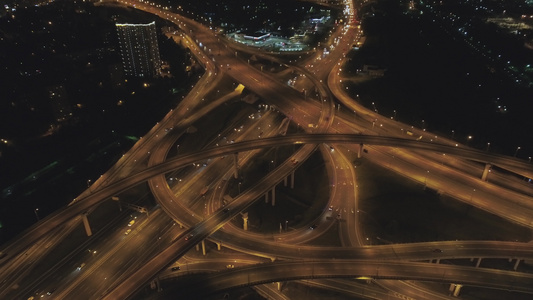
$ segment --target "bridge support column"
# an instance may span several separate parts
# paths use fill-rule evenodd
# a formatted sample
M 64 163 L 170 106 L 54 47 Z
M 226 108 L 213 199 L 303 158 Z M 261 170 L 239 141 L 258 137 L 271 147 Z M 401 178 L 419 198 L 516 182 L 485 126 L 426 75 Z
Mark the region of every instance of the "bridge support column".
M 436 259 L 435 262 L 437 264 L 441 263 L 440 262 L 440 259 Z
M 82 216 L 82 218 L 84 226 L 87 236 L 92 236 L 92 230 L 91 230 L 89 222 L 87 217 L 87 213 L 83 213 Z
M 201 244 L 202 248 L 202 253 L 205 257 L 206 254 L 205 241 L 206 240 L 202 240 Z
M 275 195 L 275 191 L 276 187 L 275 185 L 272 189 L 272 206 L 275 206 L 275 198 L 276 200 Z
M 361 158 L 362 154 L 363 147 L 363 143 L 361 143 L 360 142 L 359 147 L 357 154 L 357 158 Z
M 162 290 L 160 282 L 159 277 L 157 277 L 154 279 L 155 285 L 156 287 L 158 292 L 161 292 L 163 289 Z
M 268 203 L 268 190 L 265 194 L 265 203 Z
M 293 189 L 294 189 L 295 172 L 293 172 L 295 171 L 291 172 L 291 177 L 290 188 Z
M 458 297 L 461 289 L 462 287 L 462 285 L 458 284 L 456 284 L 455 287 L 453 294 L 453 296 Z
M 195 247 L 196 251 L 199 251 L 199 244 L 196 244 Z
M 481 262 L 482 258 L 478 258 L 477 260 L 476 267 L 480 267 L 479 266 Z
M 247 231 L 248 227 L 248 214 L 247 212 L 242 214 L 243 222 L 243 230 Z
M 111 199 L 117 202 L 119 207 L 119 211 L 122 211 L 122 207 L 121 205 L 120 198 L 116 196 L 112 196 Z
M 486 181 L 487 181 L 487 177 L 489 173 L 492 166 L 491 164 L 487 163 L 485 166 L 484 170 L 482 174 L 481 180 Z
M 449 289 L 450 294 L 454 292 L 453 291 L 455 290 L 455 284 L 453 283 L 451 283 Z
M 286 177 L 284 177 L 284 186 L 287 187 L 288 182 L 288 178 L 290 175 L 289 175 Z
M 278 291 L 281 291 L 281 282 L 277 282 L 277 285 Z
M 234 178 L 237 179 L 238 177 L 238 153 L 234 153 L 233 157 L 234 159 Z
M 272 257 L 270 258 L 273 263 L 276 259 L 275 257 L 274 257 Z
M 517 258 L 513 268 L 514 271 L 516 271 L 518 266 L 520 262 L 520 260 L 521 259 Z

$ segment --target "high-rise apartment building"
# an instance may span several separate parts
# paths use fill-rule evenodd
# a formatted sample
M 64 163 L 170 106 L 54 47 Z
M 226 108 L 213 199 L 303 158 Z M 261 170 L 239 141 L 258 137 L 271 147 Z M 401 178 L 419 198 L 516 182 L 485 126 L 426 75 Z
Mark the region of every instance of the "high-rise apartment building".
M 145 24 L 116 24 L 124 71 L 124 75 L 128 76 L 143 77 L 152 77 L 159 76 L 161 72 L 161 59 L 160 59 L 155 22 Z

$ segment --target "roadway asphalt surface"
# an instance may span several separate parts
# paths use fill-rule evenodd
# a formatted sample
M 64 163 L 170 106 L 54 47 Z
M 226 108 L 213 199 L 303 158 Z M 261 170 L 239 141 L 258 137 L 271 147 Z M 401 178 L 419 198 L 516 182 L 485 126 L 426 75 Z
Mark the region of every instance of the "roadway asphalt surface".
M 217 64 L 232 66 L 227 72 L 265 99 L 277 99 L 273 103 L 279 110 L 290 113 L 295 122 L 317 124 L 316 134 L 304 134 L 244 141 L 180 156 L 144 169 L 134 162 L 154 159 L 150 152 L 164 126 L 175 125 L 178 118 L 169 119 L 174 115 L 189 119 L 187 111 L 169 113 L 168 120 L 155 127 L 147 136 L 146 142 L 135 145 L 138 155 L 122 158 L 130 163 L 109 172 L 69 206 L 51 215 L 23 235 L 21 239 L 8 247 L 7 255 L 14 256 L 28 248 L 42 236 L 72 220 L 95 205 L 134 186 L 163 174 L 196 162 L 251 150 L 291 144 L 305 145 L 294 155 L 302 162 L 312 153 L 318 144 L 361 144 L 428 151 L 432 153 L 451 155 L 498 166 L 528 177 L 533 177 L 533 166 L 517 159 L 449 144 L 381 136 L 354 134 L 327 134 L 334 117 L 332 96 L 319 80 L 307 73 L 319 90 L 319 96 L 322 100 L 301 105 L 303 95 L 289 88 L 281 88 L 272 76 L 243 64 L 230 50 L 218 49 L 219 53 L 225 51 L 230 53 L 217 58 Z M 420 264 L 409 262 L 376 262 L 375 259 L 407 260 L 445 258 L 496 257 L 529 259 L 533 252 L 530 245 L 518 243 L 492 242 L 454 242 L 452 246 L 444 242 L 409 245 L 391 245 L 368 248 L 364 247 L 344 248 L 298 247 L 281 244 L 274 249 L 265 248 L 263 253 L 245 244 L 250 241 L 242 238 L 242 244 L 236 243 L 231 247 L 253 252 L 263 257 L 284 258 L 306 257 L 311 258 L 327 258 L 327 261 L 298 265 L 297 261 L 289 267 L 284 267 L 283 263 L 274 263 L 272 269 L 265 268 L 265 273 L 250 280 L 251 273 L 237 273 L 236 278 L 219 281 L 217 289 L 254 283 L 303 278 L 306 272 L 317 278 L 332 276 L 355 276 L 355 271 L 376 278 L 413 279 L 428 279 L 447 282 L 460 282 L 529 292 L 528 287 L 532 282 L 528 276 L 511 272 L 484 270 L 451 266 Z M 293 171 L 294 167 L 290 162 L 286 162 L 238 197 L 227 207 L 228 211 L 217 211 L 175 239 L 170 246 L 123 281 L 120 287 L 107 295 L 105 299 L 120 299 L 125 298 L 167 266 L 210 235 L 215 240 L 231 239 L 222 231 L 217 231 L 227 222 L 249 206 L 253 200 L 258 198 Z M 527 196 L 519 204 L 500 206 L 495 210 L 502 211 L 517 223 L 531 227 L 533 223 L 531 218 L 533 208 Z M 220 69 L 205 57 L 201 62 L 208 70 L 207 74 L 194 89 L 216 84 L 220 77 L 215 74 Z M 217 38 L 193 22 L 187 21 L 188 25 L 209 49 L 216 49 Z M 344 270 L 341 262 L 332 262 L 329 258 L 350 259 L 366 259 L 366 266 L 357 267 L 356 261 Z M 294 272 L 291 276 L 280 277 L 284 268 L 289 268 Z M 254 266 L 252 274 L 259 271 L 260 266 Z M 436 248 L 442 249 L 442 253 L 432 252 Z M 367 114 L 367 119 L 375 116 Z M 183 219 L 182 215 L 173 219 Z

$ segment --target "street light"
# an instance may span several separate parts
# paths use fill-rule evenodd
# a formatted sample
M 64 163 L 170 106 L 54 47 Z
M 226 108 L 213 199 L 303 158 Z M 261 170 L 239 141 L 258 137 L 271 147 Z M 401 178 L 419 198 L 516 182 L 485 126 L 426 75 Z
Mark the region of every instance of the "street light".
M 40 209 L 36 208 L 35 207 L 34 211 L 37 221 L 41 220 L 40 219 L 38 214 L 38 210 Z
M 472 140 L 473 136 L 471 135 L 470 134 L 467 138 L 466 146 L 467 145 L 468 147 L 470 140 Z
M 521 148 L 522 147 L 518 146 L 514 154 L 514 157 L 516 157 L 518 152 Z
M 490 147 L 490 142 L 487 143 L 487 147 L 486 151 L 488 152 Z

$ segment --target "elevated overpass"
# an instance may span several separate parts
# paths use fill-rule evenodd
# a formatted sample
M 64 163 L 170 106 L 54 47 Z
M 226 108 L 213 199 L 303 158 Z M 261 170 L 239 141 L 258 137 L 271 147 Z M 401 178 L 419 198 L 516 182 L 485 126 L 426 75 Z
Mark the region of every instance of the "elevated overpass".
M 327 135 L 296 135 L 284 140 L 275 138 L 249 141 L 199 152 L 196 156 L 194 154 L 184 155 L 146 169 L 137 174 L 111 184 L 101 189 L 94 191 L 92 195 L 79 199 L 72 205 L 48 218 L 41 225 L 45 228 L 39 229 L 33 228 L 30 232 L 28 243 L 31 243 L 31 237 L 36 239 L 49 230 L 104 200 L 153 177 L 207 158 L 225 155 L 255 149 L 292 144 L 347 143 L 370 144 L 375 145 L 418 149 L 461 156 L 476 161 L 493 164 L 525 176 L 531 177 L 533 167 L 515 159 L 491 154 L 479 151 L 425 142 L 384 137 L 353 135 L 338 135 L 334 137 Z M 187 251 L 196 244 L 211 234 L 226 222 L 229 215 L 220 213 L 187 231 L 186 236 L 192 234 L 192 238 L 186 241 L 182 238 L 160 256 L 154 259 L 154 263 L 142 267 L 140 271 L 126 281 L 125 285 L 130 292 L 138 288 L 140 284 L 169 261 Z M 429 278 L 437 280 L 438 276 L 424 273 L 423 274 L 397 273 L 390 272 L 389 277 L 378 277 L 381 276 L 374 271 L 374 278 L 416 279 L 421 278 Z M 329 273 L 325 270 L 315 276 L 344 276 L 341 272 L 335 273 Z M 429 256 L 434 257 L 438 255 L 425 250 L 426 254 L 420 252 L 418 258 Z M 395 256 L 391 259 L 399 259 L 399 254 L 403 256 L 406 252 L 397 251 L 391 247 Z M 295 269 L 302 268 L 302 274 L 310 271 L 303 266 L 293 265 Z M 507 287 L 514 287 L 514 281 L 505 280 Z M 522 258 L 531 250 L 526 250 L 526 253 L 513 253 Z M 319 261 L 316 266 L 317 270 L 322 268 L 327 269 L 327 265 L 321 266 Z M 472 256 L 480 257 L 482 250 L 477 249 L 478 253 L 472 253 Z M 372 259 L 374 254 L 367 253 L 363 258 Z M 293 277 L 288 277 L 283 280 L 299 279 L 298 274 Z M 360 271 L 360 274 L 371 274 L 372 270 Z M 249 196 L 250 200 L 243 197 L 243 203 L 253 200 L 253 196 Z M 531 220 L 525 218 L 527 226 L 531 226 Z M 312 252 L 318 249 L 309 249 L 308 254 L 313 257 Z M 117 299 L 113 296 L 118 294 L 109 294 L 108 299 Z M 484 244 L 488 248 L 497 247 L 497 245 Z M 376 271 L 382 267 L 379 265 L 373 265 Z M 458 253 L 447 249 L 444 253 Z M 449 272 L 462 272 L 461 270 L 455 269 Z M 436 247 L 445 247 L 437 242 Z M 284 279 L 279 277 L 267 281 Z M 491 287 L 499 288 L 495 282 Z M 329 260 L 322 263 L 331 265 Z M 283 265 L 275 267 L 283 270 Z M 471 285 L 476 285 L 476 282 L 470 282 Z M 314 277 L 315 264 L 312 271 Z M 236 212 L 240 207 L 234 207 Z M 340 257 L 347 255 L 339 253 Z M 396 272 L 401 272 L 399 266 Z M 486 286 L 485 279 L 482 286 Z M 368 260 L 363 263 L 368 265 Z M 122 293 L 119 289 L 116 293 Z M 461 255 L 468 255 L 466 252 Z M 273 271 L 264 271 L 268 273 Z M 354 264 L 353 268 L 357 268 Z M 455 280 L 451 282 L 459 282 Z
M 124 178 L 92 192 L 92 194 L 77 200 L 70 205 L 53 213 L 25 232 L 17 242 L 17 249 L 23 249 L 34 243 L 38 239 L 66 221 L 84 212 L 93 206 L 153 177 L 162 174 L 172 171 L 202 160 L 255 149 L 297 144 L 318 144 L 322 143 L 353 144 L 364 144 L 406 148 L 423 150 L 456 155 L 471 160 L 483 162 L 490 162 L 503 168 L 515 170 L 529 177 L 533 177 L 533 165 L 512 157 L 504 156 L 473 149 L 443 145 L 437 143 L 389 137 L 352 134 L 297 134 L 244 141 L 236 143 L 203 150 L 193 153 L 181 155 L 154 166 L 145 169 L 128 177 Z M 529 227 L 533 226 L 533 214 L 529 214 L 529 219 L 525 218 L 519 223 Z M 10 246 L 2 251 L 9 254 L 19 251 L 11 251 Z
M 191 297 L 199 298 L 214 293 L 234 288 L 274 282 L 293 280 L 328 278 L 359 278 L 409 280 L 419 280 L 446 283 L 452 283 L 533 294 L 533 274 L 520 273 L 490 269 L 485 269 L 446 265 L 439 265 L 423 263 L 364 260 L 325 260 L 311 261 L 301 260 L 299 261 L 282 261 L 249 266 L 194 276 L 187 283 L 174 282 L 159 295 L 158 299 L 166 299 L 170 296 Z

